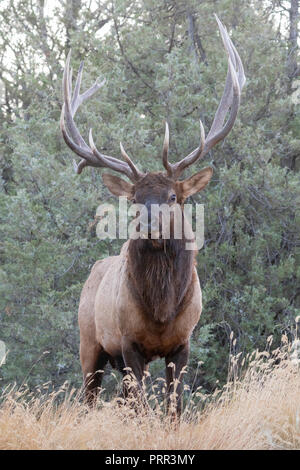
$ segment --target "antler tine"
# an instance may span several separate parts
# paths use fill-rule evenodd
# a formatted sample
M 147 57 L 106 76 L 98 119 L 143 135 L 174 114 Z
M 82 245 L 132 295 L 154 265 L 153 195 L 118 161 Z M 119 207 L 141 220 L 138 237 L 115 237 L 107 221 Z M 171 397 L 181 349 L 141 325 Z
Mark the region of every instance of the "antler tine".
M 173 178 L 177 179 L 184 170 L 186 167 L 191 165 L 199 159 L 204 149 L 205 143 L 205 131 L 201 120 L 199 121 L 200 125 L 200 134 L 201 138 L 199 147 L 198 147 L 186 157 L 182 160 L 173 164 L 168 163 L 170 170 L 165 166 L 167 170 L 169 175 Z
M 216 112 L 210 131 L 205 140 L 204 129 L 200 120 L 201 134 L 201 145 L 181 161 L 171 165 L 167 160 L 167 156 L 164 157 L 163 162 L 169 176 L 173 178 L 178 178 L 185 168 L 186 168 L 199 159 L 204 157 L 208 151 L 220 141 L 225 138 L 232 128 L 236 118 L 239 109 L 241 92 L 246 80 L 243 67 L 242 62 L 238 53 L 230 38 L 226 29 L 215 14 L 218 25 L 224 46 L 228 56 L 228 70 L 223 94 Z M 224 120 L 230 108 L 229 117 L 224 125 Z
M 223 95 L 215 115 L 213 123 L 209 132 L 203 156 L 219 141 L 227 135 L 231 129 L 235 120 L 238 110 L 241 90 L 245 83 L 245 77 L 242 62 L 230 38 L 226 29 L 215 14 L 225 49 L 228 55 L 228 71 Z M 230 117 L 224 127 L 222 127 L 227 113 L 230 107 L 231 107 Z M 236 73 L 236 67 L 238 67 L 238 72 Z
M 172 166 L 169 162 L 168 160 L 169 144 L 169 126 L 167 120 L 165 123 L 165 134 L 163 146 L 163 152 L 162 156 L 163 164 L 169 175 L 172 171 Z
M 78 109 L 79 103 L 78 99 L 79 93 L 78 84 L 80 87 L 80 70 L 79 73 L 79 77 L 77 77 L 74 95 L 71 104 L 72 82 L 72 74 L 70 70 L 71 49 L 67 57 L 63 78 L 63 90 L 64 102 L 61 113 L 60 126 L 66 144 L 76 153 L 83 158 L 77 167 L 77 173 L 80 173 L 84 167 L 88 165 L 96 167 L 99 166 L 99 163 L 80 134 L 73 119 L 76 111 Z M 65 125 L 65 117 L 67 124 L 67 129 Z M 69 136 L 68 131 L 70 132 L 71 137 Z
M 90 129 L 89 134 L 89 143 L 92 151 L 94 155 L 98 160 L 100 164 L 98 165 L 103 167 L 107 167 L 113 170 L 120 172 L 124 174 L 130 179 L 134 181 L 137 179 L 136 177 L 129 166 L 125 163 L 113 157 L 107 156 L 99 152 L 96 147 L 93 138 L 92 133 L 92 129 Z
M 73 97 L 72 100 L 71 110 L 72 112 L 72 116 L 74 116 L 78 108 L 79 104 L 79 98 L 83 69 L 84 64 L 83 60 L 80 64 L 76 80 Z M 70 85 L 72 85 L 71 80 L 71 76 L 70 79 Z M 74 106 L 77 101 L 77 107 Z
M 233 63 L 234 67 L 236 67 L 237 65 L 240 89 L 242 89 L 246 81 L 246 77 L 245 77 L 243 65 L 239 55 L 227 31 L 227 29 L 221 22 L 216 14 L 215 13 L 215 17 L 218 23 L 224 46 L 226 50 L 229 54 Z
M 123 157 L 126 161 L 130 167 L 136 178 L 137 179 L 138 179 L 145 175 L 144 174 L 140 172 L 133 162 L 129 156 L 126 152 L 121 142 L 120 143 L 120 147 L 121 153 Z
M 60 126 L 62 134 L 67 145 L 78 155 L 82 158 L 78 165 L 74 162 L 75 171 L 79 174 L 85 166 L 104 167 L 123 173 L 134 182 L 143 175 L 135 166 L 131 160 L 125 163 L 113 157 L 102 154 L 97 149 L 94 143 L 91 129 L 89 135 L 89 146 L 82 137 L 73 119 L 80 105 L 86 100 L 93 96 L 104 84 L 105 80 L 100 83 L 97 81 L 87 90 L 80 95 L 80 90 L 83 68 L 83 62 L 81 62 L 76 80 L 74 91 L 72 98 L 72 71 L 70 67 L 71 49 L 67 57 L 63 77 L 63 91 L 64 103 L 62 107 L 60 122 Z
M 224 100 L 220 104 L 218 108 L 210 131 L 207 137 L 202 157 L 214 146 L 221 140 L 225 138 L 232 128 L 235 121 L 240 103 L 240 89 L 236 72 L 234 69 L 230 57 L 228 61 L 229 69 L 229 74 L 231 81 L 231 89 L 227 96 L 224 92 Z M 230 106 L 231 106 L 230 114 L 228 120 L 223 127 L 224 120 Z M 228 102 L 231 97 L 230 104 Z M 226 92 L 226 85 L 225 90 Z

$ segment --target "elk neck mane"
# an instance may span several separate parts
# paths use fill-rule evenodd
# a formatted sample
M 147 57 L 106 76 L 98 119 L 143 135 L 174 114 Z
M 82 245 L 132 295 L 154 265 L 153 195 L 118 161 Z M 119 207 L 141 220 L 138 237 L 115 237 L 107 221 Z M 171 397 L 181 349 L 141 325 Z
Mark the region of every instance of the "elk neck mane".
M 131 291 L 139 304 L 141 309 L 144 314 L 151 318 L 154 322 L 162 324 L 171 320 L 183 309 L 185 304 L 192 294 L 193 286 L 192 278 L 196 252 L 194 251 L 185 249 L 185 239 L 171 239 L 163 241 L 161 245 L 159 245 L 150 240 L 145 239 L 130 240 L 128 252 L 129 282 Z

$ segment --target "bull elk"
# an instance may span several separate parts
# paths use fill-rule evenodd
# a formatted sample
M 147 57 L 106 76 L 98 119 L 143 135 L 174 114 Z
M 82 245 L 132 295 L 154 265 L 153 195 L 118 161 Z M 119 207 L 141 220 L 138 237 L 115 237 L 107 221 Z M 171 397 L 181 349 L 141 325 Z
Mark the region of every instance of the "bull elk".
M 79 309 L 80 344 L 80 356 L 87 399 L 95 397 L 101 382 L 105 366 L 108 361 L 124 375 L 129 367 L 140 385 L 148 363 L 157 357 L 165 358 L 168 396 L 174 391 L 177 382 L 177 411 L 180 412 L 182 388 L 181 372 L 188 362 L 190 337 L 199 319 L 202 308 L 202 296 L 195 264 L 196 250 L 185 250 L 185 239 L 152 239 L 149 234 L 144 238 L 126 240 L 119 255 L 100 260 L 95 263 L 81 293 Z M 103 154 L 96 147 L 90 129 L 88 145 L 80 134 L 73 119 L 80 104 L 94 94 L 104 84 L 97 82 L 81 95 L 80 88 L 83 66 L 81 62 L 73 94 L 72 87 L 72 74 L 70 70 L 70 52 L 67 58 L 63 78 L 63 90 L 64 102 L 61 115 L 60 126 L 65 142 L 81 159 L 76 168 L 78 175 L 87 166 L 106 168 L 124 174 L 131 182 L 110 174 L 103 174 L 103 182 L 113 195 L 126 197 L 131 201 L 142 204 L 148 208 L 153 204 L 167 204 L 171 206 L 176 203 L 182 208 L 186 198 L 202 190 L 211 179 L 213 170 L 208 166 L 187 179 L 178 179 L 184 170 L 201 158 L 230 132 L 234 124 L 239 107 L 241 90 L 245 82 L 243 66 L 238 53 L 230 38 L 226 29 L 216 16 L 223 43 L 228 56 L 228 70 L 223 94 L 207 138 L 200 120 L 201 140 L 199 146 L 183 159 L 173 164 L 168 161 L 169 139 L 169 128 L 166 122 L 162 158 L 166 172 L 141 172 L 120 144 L 123 161 Z M 228 112 L 229 118 L 224 122 Z

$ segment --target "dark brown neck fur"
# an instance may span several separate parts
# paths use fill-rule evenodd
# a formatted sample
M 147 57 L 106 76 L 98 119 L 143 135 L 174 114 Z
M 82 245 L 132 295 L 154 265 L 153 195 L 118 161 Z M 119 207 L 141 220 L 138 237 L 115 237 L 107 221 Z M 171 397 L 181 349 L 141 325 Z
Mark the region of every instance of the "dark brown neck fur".
M 154 321 L 160 323 L 164 323 L 173 318 L 178 314 L 184 303 L 192 288 L 192 275 L 195 262 L 195 251 L 185 250 L 185 240 L 176 240 L 172 239 L 163 241 L 161 245 L 150 240 L 137 239 L 139 240 L 131 240 L 129 246 L 129 272 L 130 286 L 143 312 Z

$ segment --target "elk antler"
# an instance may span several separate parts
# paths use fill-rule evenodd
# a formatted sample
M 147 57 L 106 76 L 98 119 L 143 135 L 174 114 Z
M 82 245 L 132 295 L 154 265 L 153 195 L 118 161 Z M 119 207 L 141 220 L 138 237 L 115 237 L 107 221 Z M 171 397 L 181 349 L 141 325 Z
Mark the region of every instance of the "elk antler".
M 72 98 L 72 69 L 70 70 L 71 49 L 67 57 L 63 78 L 63 92 L 64 102 L 61 113 L 60 126 L 65 142 L 75 153 L 82 158 L 78 165 L 74 162 L 76 172 L 80 174 L 85 166 L 100 167 L 106 167 L 126 175 L 131 180 L 134 182 L 145 175 L 139 171 L 125 151 L 121 143 L 120 144 L 122 155 L 126 162 L 117 159 L 103 154 L 98 151 L 94 143 L 91 128 L 89 134 L 89 144 L 88 146 L 80 134 L 76 125 L 73 119 L 77 110 L 82 103 L 89 98 L 105 84 L 105 79 L 99 84 L 97 80 L 94 85 L 82 94 L 80 94 L 80 89 L 83 67 L 83 61 L 80 65 Z M 67 128 L 65 127 L 65 120 L 66 119 Z
M 204 129 L 200 120 L 201 141 L 200 145 L 186 157 L 180 161 L 172 164 L 168 161 L 169 137 L 169 128 L 167 122 L 166 125 L 163 149 L 163 164 L 167 172 L 169 177 L 177 179 L 186 168 L 207 154 L 207 152 L 221 140 L 225 138 L 233 127 L 237 114 L 239 108 L 241 91 L 246 81 L 242 62 L 237 51 L 230 38 L 226 29 L 216 15 L 215 15 L 221 35 L 225 49 L 228 55 L 228 71 L 223 95 L 218 107 L 210 130 L 206 139 Z M 224 124 L 225 117 L 230 108 L 230 113 L 227 122 Z

